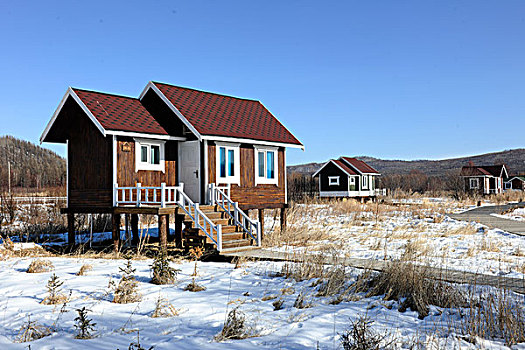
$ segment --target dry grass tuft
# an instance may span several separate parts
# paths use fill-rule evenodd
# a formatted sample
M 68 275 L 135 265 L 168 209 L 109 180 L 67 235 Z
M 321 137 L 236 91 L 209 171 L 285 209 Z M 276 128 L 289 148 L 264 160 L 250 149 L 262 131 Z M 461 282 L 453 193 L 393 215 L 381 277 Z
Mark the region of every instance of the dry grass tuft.
M 31 321 L 29 317 L 27 323 L 23 324 L 16 338 L 16 342 L 20 343 L 27 342 L 40 339 L 49 335 L 52 333 L 49 328 L 41 325 L 34 321 Z
M 368 281 L 368 291 L 367 296 L 384 296 L 384 300 L 393 300 L 402 301 L 398 311 L 403 312 L 408 309 L 418 312 L 420 318 L 422 319 L 428 315 L 429 311 L 429 305 L 433 305 L 447 308 L 468 305 L 465 297 L 461 292 L 451 285 L 441 281 L 434 280 L 426 267 L 412 264 L 407 262 L 399 261 L 393 261 L 381 272 L 372 276 Z
M 92 265 L 88 264 L 83 264 L 85 265 L 82 265 L 78 272 L 75 274 L 78 276 L 84 276 L 88 273 L 87 272 L 94 270 L 93 269 Z
M 246 323 L 246 315 L 236 307 L 229 312 L 225 321 L 223 328 L 219 334 L 213 339 L 218 342 L 231 339 L 244 339 L 255 336 L 254 331 Z
M 155 308 L 151 316 L 153 318 L 167 318 L 177 316 L 179 315 L 179 310 L 178 310 L 170 303 L 168 299 L 160 297 L 160 294 L 156 302 Z
M 49 272 L 53 270 L 54 270 L 54 266 L 51 261 L 42 259 L 36 259 L 31 262 L 28 268 L 27 273 L 38 273 Z

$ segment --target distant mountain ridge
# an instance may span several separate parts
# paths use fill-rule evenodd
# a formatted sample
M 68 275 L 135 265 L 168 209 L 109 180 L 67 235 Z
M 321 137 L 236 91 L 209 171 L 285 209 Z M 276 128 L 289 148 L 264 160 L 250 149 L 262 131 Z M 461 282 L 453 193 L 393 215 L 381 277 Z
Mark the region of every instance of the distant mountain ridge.
M 467 165 L 472 162 L 476 165 L 482 165 L 505 164 L 510 174 L 525 174 L 525 149 L 514 149 L 498 152 L 488 153 L 479 155 L 448 159 L 440 160 L 414 160 L 410 161 L 398 160 L 386 160 L 364 156 L 358 156 L 357 158 L 364 161 L 379 171 L 382 175 L 407 174 L 413 171 L 419 171 L 429 176 L 441 176 L 460 171 L 462 166 Z M 293 165 L 287 167 L 288 172 L 307 175 L 313 174 L 323 163 L 306 163 L 308 164 Z

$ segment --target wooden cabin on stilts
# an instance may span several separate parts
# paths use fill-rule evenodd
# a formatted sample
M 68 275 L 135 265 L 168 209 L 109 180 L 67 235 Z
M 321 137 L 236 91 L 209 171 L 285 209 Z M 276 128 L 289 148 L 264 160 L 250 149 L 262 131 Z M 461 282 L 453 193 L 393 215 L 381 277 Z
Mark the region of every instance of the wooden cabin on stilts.
M 196 245 L 203 245 L 221 252 L 260 246 L 263 235 L 264 209 L 280 209 L 282 226 L 286 224 L 286 147 L 305 148 L 258 100 L 244 99 L 150 81 L 138 98 L 129 97 L 74 88 L 68 89 L 42 135 L 40 141 L 67 144 L 67 206 L 61 210 L 68 218 L 68 243 L 71 249 L 75 246 L 75 214 L 111 213 L 114 250 L 118 253 L 121 243 L 121 228 L 124 217 L 131 234 L 131 244 L 137 244 L 139 237 L 139 214 L 157 216 L 161 251 L 166 252 L 168 240 L 186 248 Z M 249 217 L 250 210 L 258 210 L 258 221 Z M 176 222 L 171 236 L 169 228 L 171 217 Z

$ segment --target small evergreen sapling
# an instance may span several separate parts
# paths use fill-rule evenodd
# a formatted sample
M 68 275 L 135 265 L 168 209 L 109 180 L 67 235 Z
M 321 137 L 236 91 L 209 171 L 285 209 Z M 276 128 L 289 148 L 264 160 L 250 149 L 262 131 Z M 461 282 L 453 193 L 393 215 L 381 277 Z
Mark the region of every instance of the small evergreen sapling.
M 58 304 L 63 302 L 66 300 L 66 296 L 61 293 L 61 287 L 63 283 L 54 273 L 47 283 L 46 287 L 49 295 L 42 301 L 43 304 L 52 305 Z
M 91 339 L 92 337 L 91 333 L 95 330 L 96 323 L 93 323 L 92 320 L 88 318 L 87 314 L 90 310 L 86 309 L 86 306 L 81 309 L 75 309 L 78 313 L 78 317 L 74 319 L 76 323 L 75 326 L 78 332 L 75 338 L 78 339 Z
M 133 268 L 131 262 L 131 258 L 128 258 L 126 264 L 124 268 L 119 268 L 123 275 L 114 293 L 114 297 L 113 302 L 123 304 L 137 302 L 141 300 L 141 296 L 138 289 L 138 283 L 134 276 L 136 269 Z
M 163 253 L 162 253 L 156 256 L 151 266 L 152 276 L 151 283 L 159 285 L 172 284 L 176 281 L 177 274 L 181 271 L 170 266 L 171 258 Z

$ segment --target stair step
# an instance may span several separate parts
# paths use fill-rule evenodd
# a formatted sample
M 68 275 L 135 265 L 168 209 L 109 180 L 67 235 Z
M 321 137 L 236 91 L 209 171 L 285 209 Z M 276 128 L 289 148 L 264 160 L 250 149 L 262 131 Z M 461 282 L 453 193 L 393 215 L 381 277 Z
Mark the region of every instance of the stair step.
M 260 247 L 251 245 L 249 246 L 238 247 L 228 248 L 223 248 L 221 252 L 219 253 L 222 255 L 227 255 L 233 253 L 244 251 L 254 250 L 261 249 Z
M 251 242 L 249 240 L 245 239 L 240 239 L 242 240 L 234 240 L 226 242 L 223 242 L 222 247 L 223 245 L 223 249 L 234 248 L 242 247 L 251 246 Z

